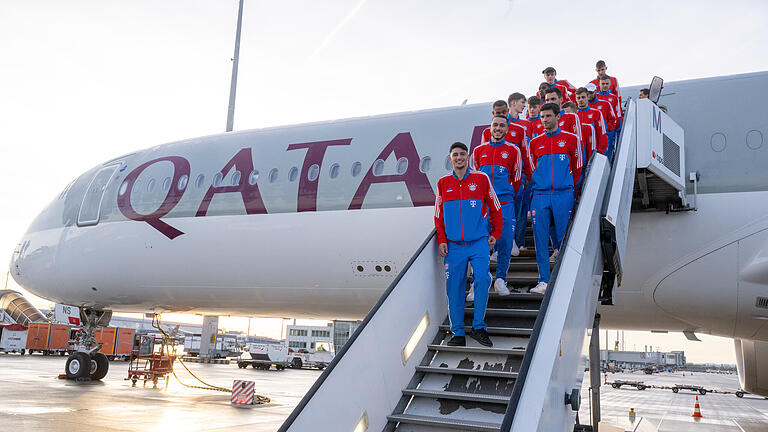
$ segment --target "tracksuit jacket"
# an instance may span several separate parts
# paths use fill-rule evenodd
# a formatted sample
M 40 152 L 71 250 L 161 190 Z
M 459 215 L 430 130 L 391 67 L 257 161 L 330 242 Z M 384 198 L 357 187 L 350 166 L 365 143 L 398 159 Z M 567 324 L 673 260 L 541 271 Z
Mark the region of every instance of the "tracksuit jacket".
M 449 242 L 458 243 L 470 242 L 493 235 L 497 239 L 501 236 L 502 228 L 501 205 L 494 191 L 489 178 L 485 173 L 472 170 L 468 170 L 463 179 L 458 179 L 454 172 L 441 178 L 438 182 L 438 190 L 435 207 L 435 224 L 439 243 L 445 243 Z

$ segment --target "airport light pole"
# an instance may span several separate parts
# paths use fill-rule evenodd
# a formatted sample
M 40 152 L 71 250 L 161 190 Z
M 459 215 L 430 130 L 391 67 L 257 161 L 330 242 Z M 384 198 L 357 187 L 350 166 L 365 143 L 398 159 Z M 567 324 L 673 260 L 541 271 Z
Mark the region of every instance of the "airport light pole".
M 240 0 L 239 5 L 237 25 L 235 45 L 233 63 L 229 102 L 227 119 L 226 132 L 229 132 L 233 130 L 233 121 L 235 105 L 236 89 L 239 59 L 239 55 L 241 32 L 243 8 L 243 4 L 244 0 Z

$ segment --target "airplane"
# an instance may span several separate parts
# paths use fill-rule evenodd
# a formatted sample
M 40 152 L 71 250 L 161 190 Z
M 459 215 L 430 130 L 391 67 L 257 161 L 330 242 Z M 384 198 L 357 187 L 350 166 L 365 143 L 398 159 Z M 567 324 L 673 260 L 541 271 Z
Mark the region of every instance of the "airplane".
M 365 315 L 432 229 L 436 181 L 451 170 L 447 148 L 456 140 L 476 148 L 489 121 L 491 104 L 485 103 L 411 112 L 226 133 L 164 144 L 118 157 L 92 168 L 70 183 L 33 221 L 12 256 L 10 271 L 18 285 L 48 300 L 81 307 L 86 329 L 107 321 L 112 311 L 188 312 L 269 317 L 302 317 L 318 319 L 359 319 Z M 685 167 L 698 178 L 695 192 L 689 182 L 687 201 L 695 201 L 695 212 L 633 205 L 623 279 L 614 292 L 615 305 L 599 307 L 602 328 L 682 332 L 694 340 L 696 332 L 734 338 L 742 389 L 768 396 L 768 172 L 765 168 L 768 125 L 758 100 L 748 96 L 768 89 L 768 71 L 666 83 L 659 103 L 686 132 Z M 639 86 L 624 88 L 624 96 L 637 94 Z

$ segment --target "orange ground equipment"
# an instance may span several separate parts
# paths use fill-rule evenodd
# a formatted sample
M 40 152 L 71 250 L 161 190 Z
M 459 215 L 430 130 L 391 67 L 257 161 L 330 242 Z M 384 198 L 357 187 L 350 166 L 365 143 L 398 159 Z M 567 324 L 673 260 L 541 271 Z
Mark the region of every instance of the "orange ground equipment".
M 28 328 L 26 346 L 27 350 L 30 354 L 36 351 L 47 353 L 50 324 L 48 323 L 34 322 L 29 324 Z
M 50 330 L 50 335 L 48 343 L 48 351 L 51 353 L 57 353 L 64 355 L 69 350 L 70 334 L 70 326 L 67 324 L 52 324 Z
M 113 356 L 114 354 L 115 341 L 117 332 L 117 328 L 111 327 L 101 327 L 96 329 L 94 336 L 97 343 L 102 343 L 102 346 L 99 352 L 108 356 Z
M 115 346 L 115 356 L 126 356 L 126 358 L 130 355 L 133 348 L 134 342 L 134 337 L 135 333 L 134 329 L 128 328 L 118 328 L 118 331 Z
M 128 378 L 134 385 L 138 380 L 143 379 L 145 384 L 150 379 L 156 387 L 159 379 L 165 379 L 167 384 L 169 378 L 168 374 L 173 373 L 173 366 L 177 357 L 175 347 L 177 343 L 176 339 L 157 335 L 140 335 L 139 340 L 138 349 L 132 349 L 128 371 Z
M 692 417 L 697 418 L 701 418 L 703 417 L 701 413 L 700 408 L 698 397 L 697 395 L 696 398 L 694 407 L 694 411 L 692 415 Z

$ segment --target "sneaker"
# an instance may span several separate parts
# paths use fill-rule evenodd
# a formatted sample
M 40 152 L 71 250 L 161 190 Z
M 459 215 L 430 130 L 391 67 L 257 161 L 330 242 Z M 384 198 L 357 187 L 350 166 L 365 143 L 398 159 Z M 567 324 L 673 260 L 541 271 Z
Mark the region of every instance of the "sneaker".
M 528 249 L 528 248 L 524 246 L 520 246 L 519 249 L 519 251 L 527 251 Z
M 492 255 L 490 257 L 490 261 L 495 262 L 497 262 L 498 258 L 498 252 L 496 251 L 494 251 Z
M 477 341 L 482 345 L 489 347 L 493 347 L 493 344 L 487 333 L 486 329 L 473 329 L 468 335 Z
M 472 284 L 470 288 L 470 290 L 466 298 L 466 301 L 469 302 L 473 302 L 474 300 L 474 284 Z
M 447 343 L 448 346 L 466 346 L 466 340 L 465 336 L 458 336 L 454 335 Z
M 551 261 L 556 261 L 559 255 L 559 249 L 555 249 L 553 253 L 550 258 Z
M 504 296 L 510 295 L 510 291 L 507 286 L 507 284 L 505 280 L 500 278 L 497 278 L 494 284 L 494 286 L 499 295 Z
M 544 294 L 546 291 L 547 287 L 547 283 L 545 282 L 539 282 L 536 286 L 529 291 L 529 292 L 537 294 Z
M 511 250 L 511 256 L 519 256 L 520 250 L 517 245 L 515 241 L 513 241 L 513 246 Z

